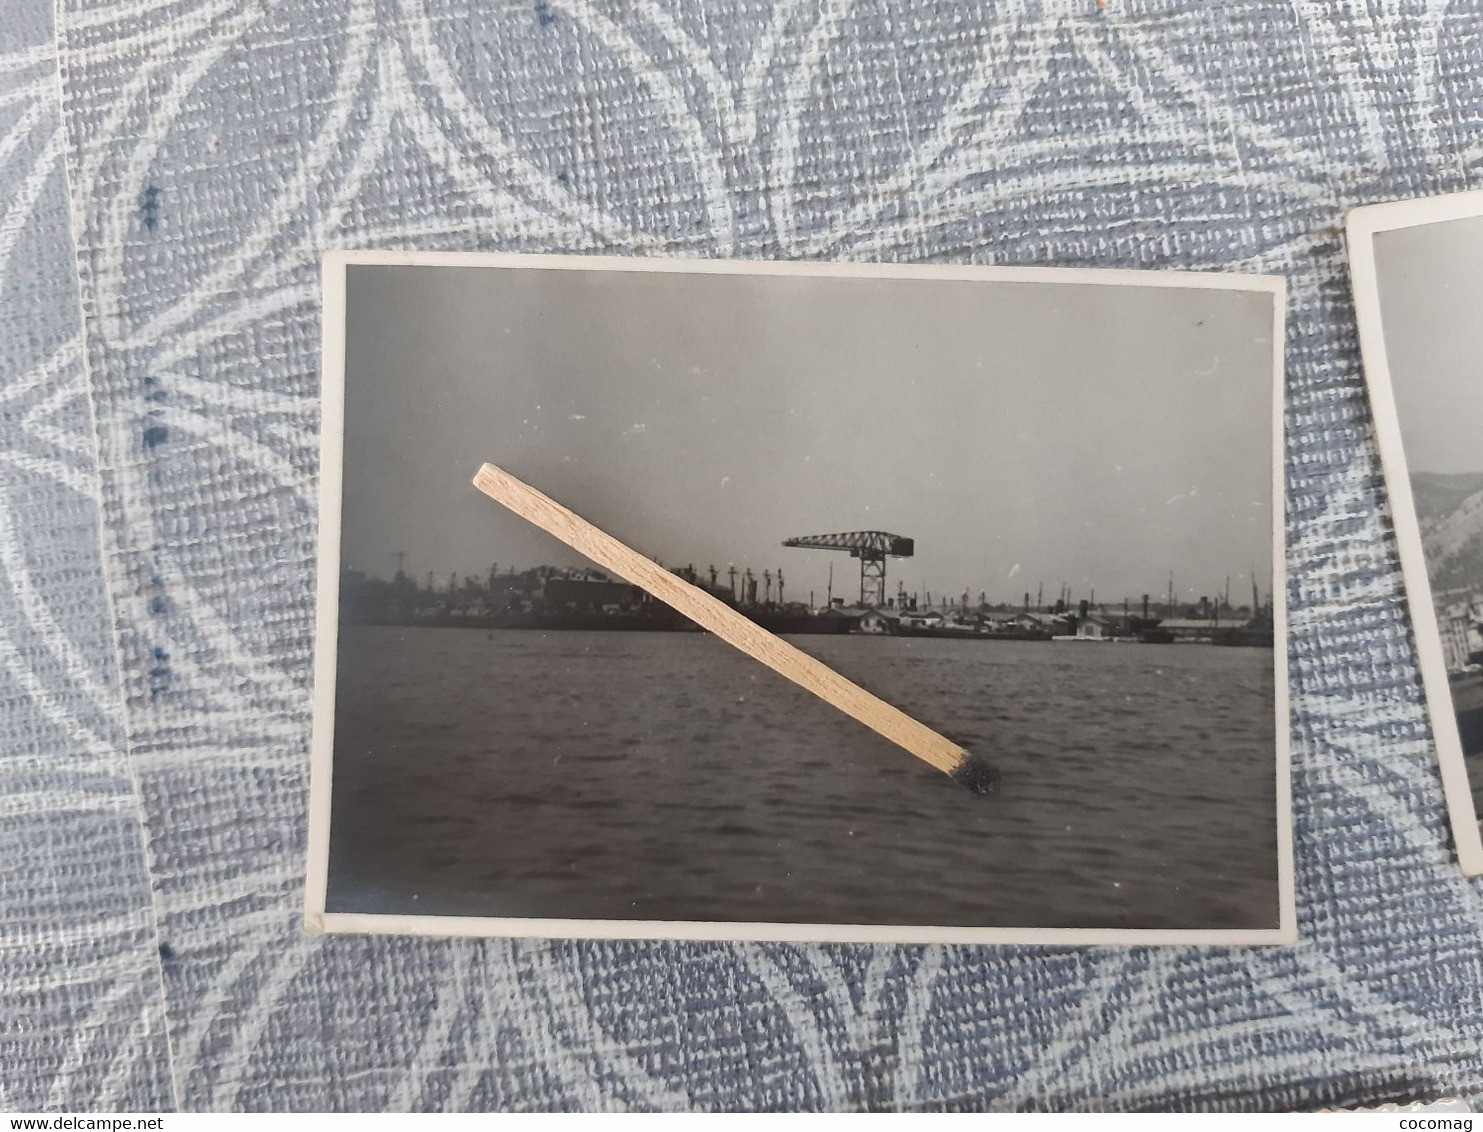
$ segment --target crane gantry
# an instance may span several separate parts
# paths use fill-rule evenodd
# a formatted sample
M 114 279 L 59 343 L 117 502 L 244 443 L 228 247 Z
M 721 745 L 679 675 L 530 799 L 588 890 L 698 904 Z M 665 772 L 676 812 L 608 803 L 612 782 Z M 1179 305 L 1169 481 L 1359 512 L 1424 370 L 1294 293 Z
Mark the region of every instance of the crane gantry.
M 886 561 L 888 557 L 911 557 L 914 553 L 914 539 L 878 530 L 869 530 L 794 537 L 784 540 L 782 546 L 789 547 L 846 552 L 861 561 L 860 601 L 862 605 L 881 606 L 885 604 Z

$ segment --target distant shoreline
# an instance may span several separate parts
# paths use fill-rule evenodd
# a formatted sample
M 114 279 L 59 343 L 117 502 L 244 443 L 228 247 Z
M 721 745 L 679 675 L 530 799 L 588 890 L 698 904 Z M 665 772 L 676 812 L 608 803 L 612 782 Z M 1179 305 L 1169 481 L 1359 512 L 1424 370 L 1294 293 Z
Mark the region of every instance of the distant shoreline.
M 634 616 L 595 614 L 561 615 L 528 613 L 497 616 L 479 615 L 447 615 L 434 618 L 373 620 L 342 618 L 341 628 L 359 627 L 494 630 L 529 632 L 573 632 L 703 633 L 704 629 L 681 617 Z M 862 631 L 854 627 L 859 618 L 838 614 L 798 614 L 743 611 L 750 620 L 782 636 L 805 635 L 950 639 L 983 642 L 1060 642 L 1074 639 L 1037 630 L 991 631 L 918 627 L 882 632 Z M 1102 643 L 1142 644 L 1200 644 L 1230 647 L 1274 648 L 1271 628 L 1212 623 L 1208 635 L 1175 639 L 1154 632 L 1110 639 Z

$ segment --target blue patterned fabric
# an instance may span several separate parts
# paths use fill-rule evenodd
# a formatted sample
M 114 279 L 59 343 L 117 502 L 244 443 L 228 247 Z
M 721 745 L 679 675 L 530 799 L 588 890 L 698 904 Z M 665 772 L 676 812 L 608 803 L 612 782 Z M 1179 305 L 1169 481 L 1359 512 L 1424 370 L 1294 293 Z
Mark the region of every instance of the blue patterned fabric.
M 1282 1108 L 1460 1093 L 1483 1099 L 1483 889 L 1454 868 L 1362 388 L 1340 231 L 1344 209 L 1357 203 L 1478 186 L 1483 179 L 1483 4 L 1202 3 L 1195 0 L 755 3 L 415 0 L 61 0 L 53 39 L 42 0 L 11 0 L 0 32 L 0 357 L 4 363 L 0 561 L 0 850 L 0 1103 L 10 1108 Z M 1293 948 L 1081 950 L 493 942 L 305 937 L 299 929 L 309 711 L 318 380 L 317 257 L 328 247 L 599 251 L 663 255 L 1205 268 L 1284 273 L 1290 281 L 1287 471 L 1298 897 L 1302 942 Z
M 22 0 L 0 14 L 0 1108 L 155 1108 L 172 1100 L 154 902 L 146 861 L 141 807 L 128 757 L 128 733 L 99 536 L 98 464 L 77 300 L 51 13 L 45 2 Z

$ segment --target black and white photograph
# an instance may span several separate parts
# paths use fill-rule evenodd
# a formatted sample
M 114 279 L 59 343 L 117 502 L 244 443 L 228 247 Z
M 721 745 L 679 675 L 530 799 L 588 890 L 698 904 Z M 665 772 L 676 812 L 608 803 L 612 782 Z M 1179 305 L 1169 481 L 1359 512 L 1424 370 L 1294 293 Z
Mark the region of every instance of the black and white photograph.
M 1359 208 L 1350 214 L 1348 230 L 1362 347 L 1430 717 L 1461 868 L 1469 874 L 1483 873 L 1483 842 L 1478 824 L 1483 798 L 1483 323 L 1477 314 L 1483 301 L 1483 191 Z
M 1064 269 L 756 263 L 437 253 L 337 252 L 326 256 L 320 569 L 307 923 L 317 930 L 436 934 L 932 942 L 1282 943 L 1293 939 L 1281 493 L 1283 282 L 1266 276 Z M 526 512 L 489 486 L 493 476 L 537 502 Z

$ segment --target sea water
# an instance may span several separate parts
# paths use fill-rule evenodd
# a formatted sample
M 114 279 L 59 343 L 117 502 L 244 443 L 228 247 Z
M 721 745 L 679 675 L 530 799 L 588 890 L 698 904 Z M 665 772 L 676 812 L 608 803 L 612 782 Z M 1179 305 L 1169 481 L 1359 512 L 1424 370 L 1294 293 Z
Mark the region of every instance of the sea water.
M 484 916 L 1039 927 L 1274 928 L 1279 918 L 1272 650 L 1120 643 L 1023 642 L 851 636 L 796 636 L 797 646 L 1001 767 L 1001 792 L 980 798 L 717 639 L 697 632 L 554 632 L 349 626 L 341 632 L 329 910 Z

